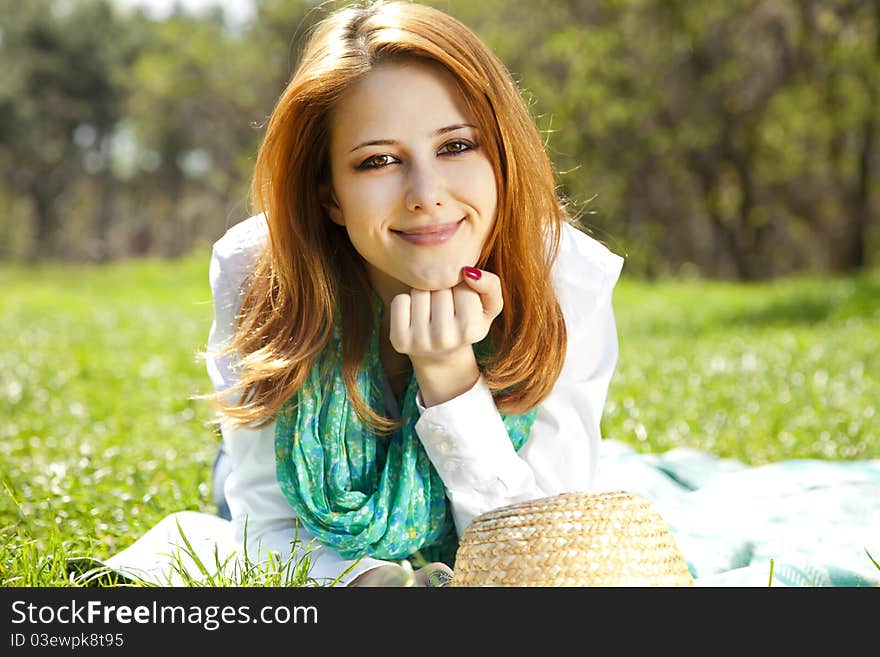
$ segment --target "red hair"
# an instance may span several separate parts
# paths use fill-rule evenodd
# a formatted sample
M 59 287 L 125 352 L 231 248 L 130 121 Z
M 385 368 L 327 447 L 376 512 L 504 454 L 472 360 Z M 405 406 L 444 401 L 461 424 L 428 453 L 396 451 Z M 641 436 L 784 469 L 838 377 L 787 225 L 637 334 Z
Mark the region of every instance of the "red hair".
M 368 349 L 373 323 L 369 283 L 363 263 L 343 228 L 331 222 L 321 204 L 319 189 L 329 181 L 329 113 L 343 93 L 380 63 L 399 58 L 422 58 L 442 64 L 453 76 L 478 125 L 495 172 L 498 202 L 496 220 L 476 266 L 497 273 L 502 283 L 504 310 L 493 322 L 489 336 L 495 353 L 479 365 L 500 411 L 522 414 L 547 397 L 561 370 L 566 347 L 566 329 L 550 278 L 563 223 L 569 219 L 556 193 L 552 169 L 536 127 L 507 69 L 468 27 L 435 8 L 403 2 L 378 2 L 365 6 L 340 9 L 314 27 L 297 68 L 274 108 L 255 166 L 251 192 L 253 206 L 266 216 L 270 236 L 246 287 L 235 333 L 225 352 L 235 354 L 239 376 L 234 403 L 216 397 L 223 415 L 237 423 L 263 425 L 272 421 L 286 400 L 298 391 L 319 354 L 331 339 L 335 308 L 340 306 L 343 341 L 343 379 L 359 417 L 380 432 L 393 429 L 398 423 L 375 413 L 356 391 L 356 373 Z

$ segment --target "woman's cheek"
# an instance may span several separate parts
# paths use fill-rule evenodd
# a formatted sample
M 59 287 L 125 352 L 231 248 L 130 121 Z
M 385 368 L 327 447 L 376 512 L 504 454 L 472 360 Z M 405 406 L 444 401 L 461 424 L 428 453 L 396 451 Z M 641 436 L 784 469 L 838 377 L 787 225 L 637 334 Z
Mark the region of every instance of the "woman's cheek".
M 399 185 L 392 174 L 388 176 L 388 172 L 359 172 L 343 179 L 337 193 L 348 214 L 369 218 L 375 216 L 377 212 L 386 211 L 394 205 L 396 197 L 399 196 Z
M 456 173 L 455 182 L 457 189 L 461 190 L 470 202 L 477 207 L 483 219 L 494 219 L 497 202 L 497 192 L 494 172 L 491 164 L 484 158 L 474 158 L 471 166 L 463 167 Z

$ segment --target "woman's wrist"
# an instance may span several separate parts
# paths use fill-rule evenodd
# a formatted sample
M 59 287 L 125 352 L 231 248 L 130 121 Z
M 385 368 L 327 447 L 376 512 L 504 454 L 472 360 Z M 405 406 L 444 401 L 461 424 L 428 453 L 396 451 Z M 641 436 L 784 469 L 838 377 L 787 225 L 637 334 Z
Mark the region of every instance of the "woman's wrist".
M 470 390 L 479 379 L 480 373 L 472 345 L 467 345 L 455 351 L 436 356 L 420 356 L 411 358 L 414 373 L 418 382 L 424 405 L 430 407 L 446 402 Z

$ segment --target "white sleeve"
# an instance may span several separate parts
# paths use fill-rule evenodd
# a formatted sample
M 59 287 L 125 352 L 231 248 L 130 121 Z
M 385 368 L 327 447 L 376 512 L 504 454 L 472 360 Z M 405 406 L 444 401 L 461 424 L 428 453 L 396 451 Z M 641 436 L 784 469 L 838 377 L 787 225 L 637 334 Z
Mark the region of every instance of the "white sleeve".
M 601 440 L 600 421 L 618 354 L 618 341 L 612 305 L 612 293 L 624 261 L 576 229 L 566 226 L 553 276 L 554 286 L 567 325 L 567 349 L 561 373 L 549 396 L 540 405 L 530 436 L 519 452 L 515 452 L 495 403 L 482 376 L 472 389 L 447 402 L 426 408 L 418 404 L 421 415 L 415 429 L 445 486 L 459 537 L 476 516 L 501 506 L 572 491 L 584 491 L 592 489 Z
M 275 422 L 261 428 L 238 427 L 225 422 L 220 425 L 224 448 L 231 460 L 231 471 L 225 483 L 224 490 L 232 519 L 235 541 L 246 548 L 250 559 L 261 559 L 272 553 L 284 561 L 290 555 L 294 536 L 300 541 L 299 547 L 304 548 L 313 540 L 313 535 L 301 525 L 297 528 L 296 515 L 284 496 L 276 477 L 274 441 Z M 266 236 L 265 225 L 261 217 L 253 217 L 231 228 L 213 247 L 209 274 L 214 306 L 214 319 L 209 335 L 206 353 L 206 368 L 216 391 L 225 390 L 236 381 L 233 360 L 230 356 L 221 357 L 218 351 L 232 337 L 246 276 L 252 269 Z M 356 561 L 343 559 L 339 554 L 315 541 L 311 546 L 311 576 L 318 580 L 333 580 Z M 357 574 L 388 562 L 364 557 L 339 583 L 346 586 Z

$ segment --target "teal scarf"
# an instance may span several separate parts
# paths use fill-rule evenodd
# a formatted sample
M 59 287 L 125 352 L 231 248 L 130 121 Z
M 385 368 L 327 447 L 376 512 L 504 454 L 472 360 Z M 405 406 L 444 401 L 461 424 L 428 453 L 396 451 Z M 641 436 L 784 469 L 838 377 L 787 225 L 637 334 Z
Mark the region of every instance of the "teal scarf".
M 419 387 L 413 374 L 401 401 L 401 427 L 391 435 L 379 436 L 359 419 L 346 393 L 342 375 L 342 343 L 338 312 L 332 340 L 316 361 L 296 395 L 285 403 L 277 419 L 275 435 L 276 471 L 280 487 L 302 523 L 322 543 L 349 560 L 364 556 L 392 560 L 414 557 L 428 562 L 441 561 L 452 567 L 459 542 L 443 485 L 414 428 L 420 416 L 415 402 Z M 369 350 L 357 375 L 358 391 L 374 411 L 385 408 L 382 366 L 379 357 L 378 339 L 384 308 L 374 294 L 374 323 Z M 527 439 L 538 409 L 533 409 L 522 415 L 501 415 L 515 450 L 519 450 Z M 474 347 L 478 355 L 484 352 L 488 338 Z

